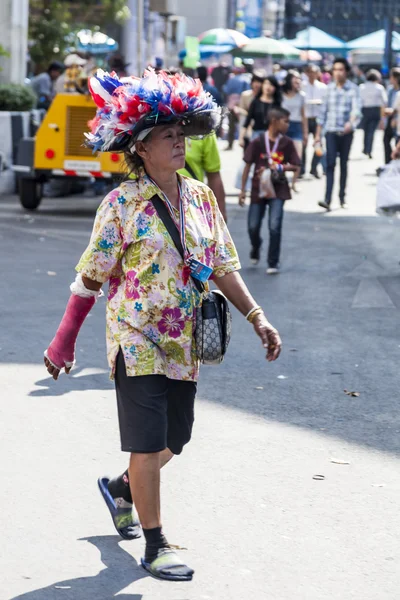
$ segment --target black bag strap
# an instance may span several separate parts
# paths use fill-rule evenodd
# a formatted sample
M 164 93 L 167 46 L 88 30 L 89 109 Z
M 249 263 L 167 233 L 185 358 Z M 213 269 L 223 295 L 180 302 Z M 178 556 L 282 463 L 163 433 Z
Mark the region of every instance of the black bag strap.
M 156 211 L 159 217 L 163 223 L 171 237 L 180 255 L 184 260 L 184 252 L 179 232 L 164 202 L 158 195 L 154 195 L 151 200 Z M 204 292 L 205 288 L 204 284 L 200 281 L 192 277 L 192 279 L 197 289 L 200 293 Z
M 185 169 L 190 175 L 192 179 L 198 180 L 198 179 L 195 174 L 193 169 L 192 168 L 189 164 L 187 160 L 185 160 Z

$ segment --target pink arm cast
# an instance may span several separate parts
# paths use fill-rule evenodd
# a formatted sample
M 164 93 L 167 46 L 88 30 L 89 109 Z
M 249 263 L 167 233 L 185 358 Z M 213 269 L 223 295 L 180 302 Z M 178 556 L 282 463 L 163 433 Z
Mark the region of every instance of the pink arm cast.
M 83 323 L 96 301 L 96 297 L 85 298 L 72 294 L 69 300 L 63 317 L 56 333 L 45 354 L 52 364 L 60 370 L 65 367 L 69 368 L 73 365 L 75 358 L 75 348 L 77 337 Z

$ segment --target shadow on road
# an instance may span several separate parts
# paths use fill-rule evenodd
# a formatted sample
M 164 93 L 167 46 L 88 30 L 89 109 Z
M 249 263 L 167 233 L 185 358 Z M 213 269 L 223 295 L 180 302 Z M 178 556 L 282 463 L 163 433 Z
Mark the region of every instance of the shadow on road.
M 139 594 L 120 594 L 119 592 L 136 581 L 148 576 L 131 555 L 124 551 L 119 545 L 120 538 L 116 536 L 95 536 L 97 537 L 82 538 L 97 547 L 101 554 L 101 560 L 106 567 L 95 576 L 83 577 L 56 582 L 44 588 L 37 589 L 15 597 L 9 600 L 57 600 L 61 597 L 65 600 L 111 600 L 115 598 L 119 600 L 142 600 L 143 596 Z
M 61 375 L 57 382 L 50 376 L 35 382 L 35 386 L 40 386 L 40 389 L 30 390 L 29 397 L 47 397 L 45 396 L 59 397 L 75 391 L 83 391 L 87 390 L 94 391 L 100 391 L 114 389 L 114 384 L 109 379 L 108 374 L 101 374 L 79 375 L 86 370 L 85 366 L 74 368 L 69 376 Z

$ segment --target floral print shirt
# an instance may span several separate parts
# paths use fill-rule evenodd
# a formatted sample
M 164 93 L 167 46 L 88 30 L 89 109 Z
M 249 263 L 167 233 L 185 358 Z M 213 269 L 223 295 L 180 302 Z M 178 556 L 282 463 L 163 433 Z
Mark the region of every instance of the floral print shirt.
M 164 225 L 155 211 L 151 199 L 159 190 L 142 169 L 138 179 L 125 182 L 106 196 L 98 210 L 90 242 L 76 269 L 88 278 L 100 282 L 109 281 L 107 308 L 107 341 L 108 359 L 113 379 L 117 354 L 122 348 L 128 376 L 138 376 L 154 374 L 166 375 L 169 379 L 197 381 L 199 368 L 194 341 L 194 309 L 201 304 L 201 296 L 193 284 L 190 274 Z M 212 191 L 203 183 L 178 175 L 181 186 L 181 195 L 186 217 L 186 239 L 188 250 L 197 259 L 213 269 L 213 278 L 238 270 L 240 265 L 237 253 Z M 179 223 L 179 211 L 175 209 L 177 222 Z

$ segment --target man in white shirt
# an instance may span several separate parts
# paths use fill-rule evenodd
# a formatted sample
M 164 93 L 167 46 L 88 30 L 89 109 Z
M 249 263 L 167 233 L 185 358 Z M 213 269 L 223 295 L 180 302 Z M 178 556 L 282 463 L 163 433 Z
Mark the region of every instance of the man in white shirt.
M 396 131 L 397 141 L 400 141 L 400 93 L 398 92 L 395 97 L 394 104 L 394 110 L 396 126 Z
M 317 120 L 320 115 L 321 108 L 326 94 L 327 86 L 319 81 L 320 71 L 319 67 L 315 65 L 309 65 L 306 70 L 306 74 L 307 78 L 303 85 L 303 90 L 306 96 L 305 110 L 308 121 L 308 132 L 315 138 L 317 127 Z M 314 152 L 314 154 L 310 172 L 314 177 L 319 178 L 317 167 L 322 158 Z M 303 147 L 303 159 L 302 174 L 305 174 L 306 164 L 306 154 L 307 140 L 305 140 Z

